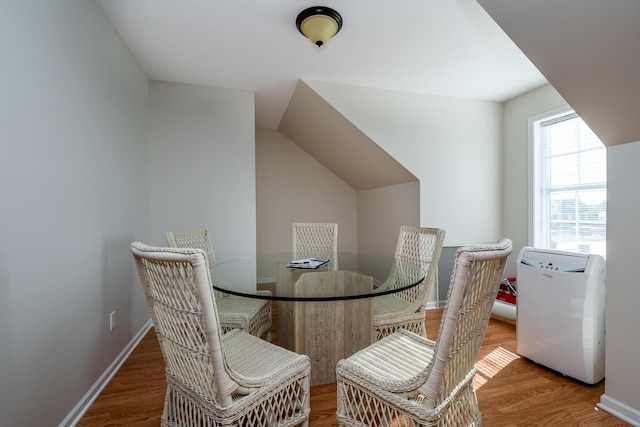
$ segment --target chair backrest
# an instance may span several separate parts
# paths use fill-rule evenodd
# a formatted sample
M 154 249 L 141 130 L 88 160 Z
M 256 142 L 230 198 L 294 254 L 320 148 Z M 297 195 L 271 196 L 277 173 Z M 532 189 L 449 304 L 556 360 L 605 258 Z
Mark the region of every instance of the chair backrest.
M 395 253 L 394 258 L 400 262 L 399 266 L 405 261 L 407 266 L 420 265 L 420 271 L 424 278 L 421 284 L 412 288 L 393 294 L 394 296 L 402 299 L 407 302 L 414 304 L 414 311 L 423 309 L 427 302 L 430 290 L 436 278 L 437 268 L 443 245 L 446 232 L 441 229 L 435 228 L 419 227 L 403 225 L 400 230 Z M 390 284 L 391 288 L 397 284 L 405 286 L 407 281 L 399 281 L 393 280 Z
M 204 228 L 183 231 L 167 232 L 166 237 L 167 242 L 170 247 L 181 248 L 196 248 L 204 250 L 207 256 L 209 266 L 214 266 L 216 262 L 215 254 L 212 245 L 208 229 Z M 215 290 L 214 291 L 216 298 L 222 298 L 229 295 L 219 291 Z
M 204 250 L 207 256 L 210 267 L 216 263 L 215 256 L 212 246 L 208 229 L 204 228 L 198 229 L 185 231 L 167 232 L 166 235 L 166 239 L 169 246 L 179 248 L 196 248 Z
M 460 384 L 473 380 L 477 355 L 482 342 L 508 257 L 512 251 L 512 240 L 504 238 L 495 243 L 461 247 L 457 250 L 454 261 L 454 266 L 443 312 L 430 375 L 419 391 L 425 396 L 424 405 L 429 408 L 433 408 L 446 400 Z
M 153 323 L 165 362 L 167 380 L 178 384 L 181 388 L 190 390 L 209 400 L 216 401 L 223 406 L 231 405 L 231 392 L 237 388 L 237 383 L 231 379 L 222 347 L 222 338 L 208 264 L 207 255 L 202 249 L 188 249 L 152 247 L 139 242 L 133 242 L 131 249 L 150 310 Z
M 324 259 L 332 258 L 337 251 L 338 223 L 293 223 L 292 227 L 293 247 L 294 259 L 307 258 L 312 257 Z

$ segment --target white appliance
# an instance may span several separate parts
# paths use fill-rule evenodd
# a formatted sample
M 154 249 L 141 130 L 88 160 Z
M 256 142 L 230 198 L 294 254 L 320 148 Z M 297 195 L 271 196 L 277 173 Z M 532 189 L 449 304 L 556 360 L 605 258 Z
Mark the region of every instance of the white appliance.
M 605 370 L 605 261 L 603 256 L 523 247 L 517 260 L 517 353 L 532 361 L 587 384 L 595 384 L 604 378 Z

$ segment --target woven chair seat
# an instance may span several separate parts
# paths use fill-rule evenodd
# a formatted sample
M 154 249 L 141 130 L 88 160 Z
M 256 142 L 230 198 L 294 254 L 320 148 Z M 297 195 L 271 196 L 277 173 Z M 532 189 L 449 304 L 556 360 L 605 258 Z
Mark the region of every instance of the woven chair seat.
M 392 314 L 396 314 L 399 312 L 404 312 L 410 308 L 412 304 L 406 301 L 396 297 L 392 295 L 386 295 L 382 296 L 373 298 L 373 303 L 375 312 L 377 317 L 382 317 L 386 315 Z
M 373 329 L 377 339 L 387 336 L 398 330 L 407 330 L 426 337 L 425 318 L 425 314 L 423 309 L 415 310 L 414 305 L 392 295 L 374 298 L 374 309 L 375 315 L 373 319 Z
M 226 333 L 234 329 L 241 329 L 253 335 L 260 337 L 266 333 L 270 334 L 272 310 L 268 309 L 271 305 L 270 301 L 242 297 L 230 296 L 226 296 L 216 300 L 222 331 Z M 272 292 L 266 291 L 270 294 Z
M 278 378 L 289 377 L 304 374 L 309 369 L 308 358 L 255 337 L 240 330 L 233 330 L 223 336 L 222 340 L 229 367 L 238 376 L 245 377 L 246 385 L 253 383 L 253 387 L 267 386 L 276 382 Z
M 434 353 L 435 342 L 406 330 L 399 330 L 398 332 L 388 336 L 374 343 L 345 360 L 341 360 L 337 366 L 337 372 L 342 374 L 349 371 L 360 378 L 357 382 L 377 388 L 379 392 L 404 392 L 414 390 L 424 380 L 417 377 L 432 360 Z

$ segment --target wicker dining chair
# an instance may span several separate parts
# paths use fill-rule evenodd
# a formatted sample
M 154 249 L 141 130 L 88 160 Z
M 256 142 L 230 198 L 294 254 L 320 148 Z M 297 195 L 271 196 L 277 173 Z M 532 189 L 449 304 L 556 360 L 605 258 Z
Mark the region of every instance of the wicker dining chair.
M 230 295 L 214 290 L 219 318 L 223 334 L 233 329 L 241 329 L 253 335 L 260 337 L 265 336 L 266 341 L 271 341 L 272 311 L 272 302 L 267 299 L 259 299 Z M 215 268 L 215 254 L 213 250 L 208 229 L 202 228 L 192 230 L 173 232 L 166 232 L 166 238 L 169 246 L 179 248 L 197 248 L 205 251 L 209 265 Z M 271 295 L 271 291 L 259 289 L 256 293 L 267 297 Z
M 238 329 L 223 334 L 219 323 L 206 252 L 201 249 L 187 249 L 149 246 L 139 242 L 133 242 L 131 249 L 150 311 L 157 338 L 164 358 L 167 387 L 161 423 L 163 427 L 228 426 L 291 426 L 301 424 L 307 427 L 310 411 L 310 362 L 308 356 L 294 353 Z
M 400 330 L 376 342 L 337 364 L 337 421 L 344 426 L 481 426 L 481 417 L 473 382 L 476 370 L 475 363 L 497 293 L 507 259 L 512 250 L 510 239 L 501 239 L 498 243 L 463 247 L 457 250 L 438 337 L 435 341 L 406 330 Z
M 400 329 L 406 329 L 426 337 L 425 320 L 425 308 L 431 289 L 436 277 L 437 268 L 445 237 L 445 231 L 437 228 L 416 227 L 403 225 L 400 230 L 394 257 L 396 261 L 388 278 L 377 290 L 382 291 L 406 285 L 407 280 L 402 280 L 410 274 L 415 276 L 415 271 L 410 271 L 419 265 L 420 275 L 425 277 L 419 285 L 393 294 L 373 298 L 374 306 L 373 335 L 376 341 Z
M 330 259 L 335 257 L 335 253 L 337 249 L 338 227 L 338 223 L 293 223 L 292 227 L 293 253 L 294 258 L 301 259 L 313 257 L 323 259 Z

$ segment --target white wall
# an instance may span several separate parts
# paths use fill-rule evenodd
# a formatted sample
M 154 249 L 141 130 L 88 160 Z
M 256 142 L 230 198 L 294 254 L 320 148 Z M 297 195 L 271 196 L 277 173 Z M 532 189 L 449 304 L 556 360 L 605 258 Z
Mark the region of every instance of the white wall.
M 256 177 L 257 199 L 257 252 L 261 254 L 292 251 L 292 222 L 338 222 L 338 251 L 357 251 L 357 192 L 314 159 L 307 153 L 278 131 L 258 129 L 256 133 Z
M 640 319 L 638 304 L 640 297 L 639 277 L 637 267 L 638 243 L 640 239 L 640 230 L 637 223 L 640 216 L 640 200 L 637 195 L 637 185 L 639 181 L 638 162 L 640 155 L 640 142 L 628 143 L 607 148 L 608 192 L 607 219 L 606 332 L 605 393 L 601 400 L 604 408 L 624 417 L 635 425 L 640 425 L 640 370 L 637 363 L 640 347 L 637 330 Z
M 516 264 L 517 256 L 522 248 L 533 243 L 528 241 L 529 201 L 529 140 L 528 121 L 531 117 L 568 105 L 565 101 L 552 86 L 548 84 L 521 95 L 504 103 L 503 110 L 503 150 L 504 156 L 502 168 L 505 174 L 503 185 L 503 234 L 512 239 L 514 249 L 513 254 L 509 259 L 506 269 L 505 277 L 516 276 Z
M 146 238 L 147 193 L 146 144 L 147 80 L 93 1 L 77 0 L 41 0 L 15 1 L 3 0 L 0 7 L 0 49 L 2 60 L 0 75 L 0 221 L 3 240 L 0 255 L 0 424 L 8 426 L 47 426 L 59 424 L 149 318 L 128 247 L 132 240 Z M 109 333 L 108 316 L 111 310 L 116 310 L 118 327 Z
M 358 192 L 358 246 L 363 252 L 368 253 L 391 256 L 395 253 L 400 227 L 404 225 L 418 226 L 420 222 L 420 183 L 415 181 L 410 183 L 390 186 Z
M 249 91 L 153 81 L 150 85 L 150 113 L 151 133 L 149 149 L 149 219 L 151 244 L 166 245 L 165 232 L 205 227 L 209 229 L 216 258 L 220 261 L 256 254 L 256 218 L 254 101 L 253 92 Z
M 305 80 L 306 83 L 420 180 L 420 226 L 444 228 L 447 233 L 445 245 L 495 241 L 502 236 L 502 147 L 501 142 L 502 120 L 501 104 L 497 103 L 375 89 Z

